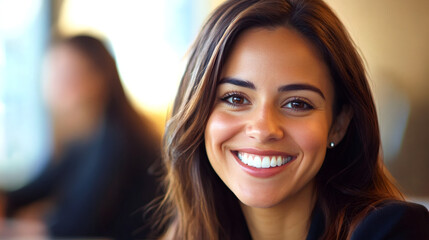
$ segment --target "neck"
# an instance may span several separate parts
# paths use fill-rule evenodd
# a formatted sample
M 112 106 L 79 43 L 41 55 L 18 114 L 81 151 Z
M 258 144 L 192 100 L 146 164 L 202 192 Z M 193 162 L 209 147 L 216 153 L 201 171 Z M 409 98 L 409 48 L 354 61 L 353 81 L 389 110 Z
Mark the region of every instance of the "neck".
M 294 194 L 275 206 L 267 208 L 255 208 L 241 204 L 242 209 L 249 229 L 253 240 L 265 239 L 269 240 L 280 239 L 305 239 L 308 233 L 311 221 L 311 215 L 316 199 L 314 188 L 314 184 L 311 182 L 299 192 Z

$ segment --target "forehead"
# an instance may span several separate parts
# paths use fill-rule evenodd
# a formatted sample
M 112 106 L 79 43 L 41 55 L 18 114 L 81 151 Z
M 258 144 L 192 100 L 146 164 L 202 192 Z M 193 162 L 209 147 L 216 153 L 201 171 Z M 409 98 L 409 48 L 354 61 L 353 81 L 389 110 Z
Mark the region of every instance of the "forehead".
M 70 46 L 66 44 L 60 44 L 56 46 L 55 46 L 49 51 L 47 56 L 48 60 L 51 65 L 65 65 L 69 64 L 78 65 L 88 65 L 91 63 L 87 56 L 84 54 L 79 50 L 72 46 Z
M 264 83 L 303 83 L 312 84 L 328 92 L 332 89 L 329 71 L 318 50 L 314 45 L 299 33 L 292 29 L 284 27 L 279 27 L 275 28 L 256 28 L 250 29 L 242 33 L 237 39 L 233 46 L 222 72 L 222 77 L 235 77 L 254 82 L 256 85 Z

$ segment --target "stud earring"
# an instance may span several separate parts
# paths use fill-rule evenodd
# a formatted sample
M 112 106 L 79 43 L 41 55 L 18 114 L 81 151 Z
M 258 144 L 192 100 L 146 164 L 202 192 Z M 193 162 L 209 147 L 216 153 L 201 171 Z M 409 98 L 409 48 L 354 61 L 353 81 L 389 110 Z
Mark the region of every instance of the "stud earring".
M 334 142 L 330 142 L 329 146 L 332 148 L 336 145 L 335 144 Z

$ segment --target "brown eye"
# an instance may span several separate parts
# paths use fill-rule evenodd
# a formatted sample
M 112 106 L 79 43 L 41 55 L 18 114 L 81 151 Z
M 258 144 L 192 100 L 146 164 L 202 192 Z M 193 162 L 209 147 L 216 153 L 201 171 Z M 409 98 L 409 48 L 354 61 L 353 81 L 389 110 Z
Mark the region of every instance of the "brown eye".
M 244 102 L 244 98 L 236 96 L 232 96 L 231 98 L 231 102 L 235 104 L 243 104 Z
M 293 108 L 295 108 L 302 109 L 307 107 L 307 104 L 306 104 L 302 102 L 293 102 L 291 103 Z
M 244 97 L 239 95 L 231 95 L 223 98 L 222 100 L 228 103 L 228 104 L 235 105 L 246 105 L 251 103 Z
M 304 101 L 300 100 L 295 100 L 288 102 L 284 107 L 294 110 L 300 111 L 304 110 L 308 110 L 313 109 L 313 106 L 312 106 Z

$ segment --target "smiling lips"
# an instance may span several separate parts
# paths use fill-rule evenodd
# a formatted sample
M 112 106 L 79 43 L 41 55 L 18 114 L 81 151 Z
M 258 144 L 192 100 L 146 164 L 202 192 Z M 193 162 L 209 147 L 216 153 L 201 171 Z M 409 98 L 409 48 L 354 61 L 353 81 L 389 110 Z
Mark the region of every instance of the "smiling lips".
M 286 153 L 267 151 L 259 151 L 252 149 L 246 149 L 248 150 L 231 151 L 233 154 L 237 162 L 245 172 L 255 177 L 262 178 L 266 178 L 271 177 L 279 173 L 289 165 L 289 163 L 296 159 L 296 156 L 285 154 Z
M 238 157 L 243 163 L 256 168 L 265 168 L 276 167 L 281 166 L 291 161 L 292 160 L 292 156 L 263 156 L 245 153 L 241 152 L 237 152 Z

